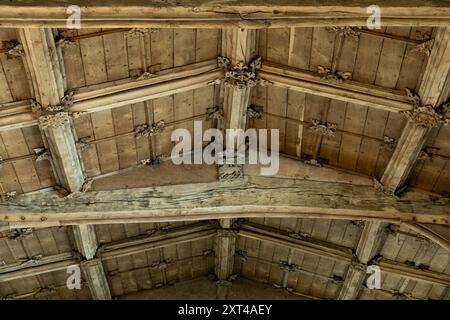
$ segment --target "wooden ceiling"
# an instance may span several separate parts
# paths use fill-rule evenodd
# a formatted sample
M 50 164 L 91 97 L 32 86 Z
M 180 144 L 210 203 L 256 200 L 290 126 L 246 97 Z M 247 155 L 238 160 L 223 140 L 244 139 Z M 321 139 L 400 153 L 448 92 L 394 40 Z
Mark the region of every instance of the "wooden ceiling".
M 169 10 L 172 4 L 154 9 L 152 3 L 140 6 L 140 11 L 157 10 L 138 23 L 141 12 L 120 6 L 119 15 L 137 20 L 120 24 L 110 17 L 107 9 L 93 5 L 84 12 L 92 17 L 87 28 L 70 31 L 58 22 L 62 9 L 56 0 L 44 15 L 38 7 L 29 16 L 28 25 L 20 25 L 13 16 L 23 14 L 21 6 L 1 14 L 0 43 L 0 285 L 1 299 L 119 299 L 154 297 L 158 294 L 179 299 L 195 280 L 216 286 L 216 298 L 251 298 L 336 299 L 450 299 L 450 125 L 450 109 L 445 113 L 450 94 L 450 13 L 445 1 L 420 5 L 426 17 L 418 18 L 413 4 L 406 5 L 406 12 L 388 5 L 382 30 L 342 27 L 346 25 L 366 25 L 362 10 L 344 2 L 336 11 L 336 28 L 328 27 L 328 3 L 314 7 L 283 1 L 278 8 L 286 17 L 270 12 L 251 13 L 239 5 L 191 1 L 184 8 Z M 222 175 L 222 165 L 173 165 L 169 157 L 174 144 L 169 137 L 176 127 L 193 131 L 194 121 L 202 120 L 203 128 L 280 129 L 280 171 L 275 177 L 261 177 L 257 166 L 243 165 L 240 177 L 228 182 Z M 227 56 L 233 65 L 260 56 L 263 64 L 255 74 L 262 79 L 253 87 L 225 86 L 226 74 L 217 62 L 217 56 Z M 66 286 L 67 266 L 79 263 L 84 273 L 81 290 L 69 290 Z M 366 288 L 366 266 L 377 265 L 382 269 L 382 287 L 374 291 Z M 433 124 L 411 120 L 415 111 L 430 105 L 440 118 Z M 48 106 L 60 108 L 69 121 L 47 125 L 42 117 L 57 121 Z M 324 135 L 313 128 L 318 124 L 331 125 L 332 134 Z M 265 291 L 263 296 L 249 285 L 255 281 Z M 248 19 L 236 18 L 236 14 L 246 14 Z M 249 108 L 257 111 L 255 117 L 248 113 Z M 55 29 L 37 29 L 44 24 Z M 186 7 L 196 14 L 187 15 Z

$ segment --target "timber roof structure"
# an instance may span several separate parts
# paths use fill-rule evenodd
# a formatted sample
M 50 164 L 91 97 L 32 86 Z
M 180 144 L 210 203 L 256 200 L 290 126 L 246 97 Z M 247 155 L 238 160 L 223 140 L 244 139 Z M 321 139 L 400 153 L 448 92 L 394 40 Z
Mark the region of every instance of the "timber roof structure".
M 238 3 L 223 0 L 157 1 L 72 1 L 81 7 L 81 29 L 67 29 L 66 1 L 0 1 L 0 299 L 165 299 L 202 298 L 233 299 L 450 299 L 450 1 L 380 0 L 382 29 L 371 30 L 366 27 L 368 1 L 293 1 L 245 0 Z M 195 121 L 201 121 L 203 129 L 279 129 L 280 168 L 276 176 L 261 176 L 259 165 L 174 165 L 170 159 L 173 129 L 182 128 L 193 131 Z M 70 290 L 66 285 L 68 266 L 79 265 L 82 272 L 81 289 Z M 381 288 L 367 288 L 367 267 L 373 265 L 381 269 Z

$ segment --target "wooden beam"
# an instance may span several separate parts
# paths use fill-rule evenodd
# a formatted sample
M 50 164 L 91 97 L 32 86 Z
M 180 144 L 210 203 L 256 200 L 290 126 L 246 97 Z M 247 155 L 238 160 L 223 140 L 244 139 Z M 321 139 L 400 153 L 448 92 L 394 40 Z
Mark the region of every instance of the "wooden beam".
M 436 108 L 450 97 L 450 27 L 439 28 L 436 34 L 431 54 L 426 67 L 420 88 L 418 93 L 420 97 L 422 105 L 430 105 Z M 405 184 L 415 164 L 420 152 L 428 139 L 431 128 L 422 126 L 410 120 L 409 119 L 399 139 L 393 154 L 381 178 L 381 182 L 387 192 L 394 193 Z
M 36 115 L 32 112 L 31 107 L 31 102 L 28 100 L 24 100 L 22 101 L 14 102 L 6 104 L 2 104 L 0 108 L 0 131 L 4 131 L 26 127 L 38 125 L 38 121 Z
M 82 255 L 85 259 L 89 260 L 94 258 L 96 254 L 98 248 L 98 244 L 94 225 L 80 225 L 78 226 L 73 226 L 73 233 L 74 237 L 75 247 Z
M 203 62 L 154 72 L 155 75 L 149 79 L 137 81 L 135 78 L 131 78 L 78 88 L 74 94 L 73 98 L 74 102 L 70 109 L 70 113 L 79 112 L 96 112 L 169 95 L 199 88 L 212 84 L 212 81 L 219 79 L 223 76 L 223 71 L 219 70 L 217 66 L 217 59 Z M 36 116 L 32 111 L 30 101 L 26 100 L 3 105 L 0 109 L 0 131 L 9 130 L 38 124 Z
M 20 195 L 8 202 L 0 203 L 0 221 L 8 221 L 11 227 L 90 224 L 112 223 L 153 222 L 214 219 L 249 217 L 279 217 L 316 218 L 358 220 L 380 220 L 392 223 L 411 222 L 441 224 L 450 225 L 450 207 L 445 197 L 438 201 L 431 200 L 429 195 L 413 192 L 407 192 L 399 199 L 385 195 L 369 186 L 355 186 L 351 184 L 264 177 L 246 177 L 232 182 L 215 182 L 168 186 L 82 193 L 68 199 L 61 198 L 54 192 Z
M 65 93 L 66 85 L 65 80 L 64 69 L 61 52 L 56 48 L 54 31 L 51 29 L 21 29 L 19 32 L 20 41 L 24 47 L 25 55 L 24 61 L 28 72 L 32 81 L 32 87 L 36 101 L 44 108 L 51 106 L 58 106 Z M 56 126 L 39 126 L 43 135 L 44 143 L 51 153 L 53 170 L 58 184 L 65 188 L 69 192 L 75 192 L 80 190 L 84 182 L 84 177 L 81 163 L 77 153 L 75 142 L 76 141 L 72 124 L 68 121 Z
M 90 260 L 86 260 L 81 262 L 81 267 L 85 276 L 86 281 L 91 291 L 92 299 L 97 300 L 110 300 L 112 299 L 108 282 L 101 260 L 97 259 Z
M 373 221 L 369 222 L 366 222 L 356 249 L 356 255 L 357 261 L 349 266 L 345 280 L 338 295 L 338 300 L 354 300 L 358 298 L 364 279 L 365 281 L 367 270 L 367 266 L 369 262 L 376 254 L 379 250 L 385 238 L 383 237 L 385 224 L 378 221 Z
M 120 82 L 115 82 L 103 84 L 99 86 L 91 86 L 77 92 L 74 96 L 75 103 L 70 109 L 71 112 L 95 112 L 140 102 L 200 88 L 213 84 L 215 80 L 220 79 L 223 75 L 223 71 L 217 68 L 217 60 L 214 60 L 161 71 L 157 73 L 149 79 L 138 81 L 130 79 Z
M 421 270 L 420 268 L 411 266 L 398 262 L 386 259 L 382 259 L 378 264 L 382 272 L 386 272 L 417 281 L 425 282 L 434 285 L 438 285 L 446 287 L 450 287 L 450 276 L 446 274 L 427 270 Z
M 294 249 L 301 252 L 314 255 L 321 257 L 350 263 L 352 260 L 352 253 L 351 249 L 337 245 L 322 241 L 309 238 L 303 239 L 297 239 L 283 232 L 276 231 L 272 228 L 249 223 L 243 223 L 239 229 L 239 236 L 255 239 L 261 241 L 269 242 L 275 245 Z
M 269 62 L 264 62 L 258 76 L 270 82 L 274 85 L 296 91 L 308 93 L 338 100 L 375 108 L 388 111 L 397 112 L 412 110 L 412 105 L 408 102 L 406 94 L 400 91 L 350 80 L 340 83 L 322 79 L 320 75 L 312 72 Z
M 20 40 L 24 47 L 25 55 L 25 63 L 32 80 L 35 98 L 44 110 L 49 106 L 59 106 L 67 88 L 61 51 L 57 49 L 55 41 L 55 32 L 51 29 L 23 29 L 19 31 Z M 40 120 L 39 125 L 46 145 L 50 151 L 52 158 L 52 164 L 58 184 L 71 193 L 80 191 L 85 180 L 84 174 L 75 143 L 76 139 L 73 126 L 70 120 L 55 126 L 43 126 Z M 106 299 L 111 297 L 107 281 L 102 266 L 94 263 L 84 263 L 83 267 L 92 296 L 96 299 Z M 79 251 L 87 261 L 93 258 L 97 249 L 97 243 L 94 226 L 90 225 L 73 226 L 73 233 L 76 246 Z
M 340 168 L 327 166 L 319 167 L 306 164 L 296 158 L 292 158 L 292 156 L 280 154 L 279 161 L 279 170 L 273 177 L 310 180 L 315 181 L 345 183 L 354 185 L 373 186 L 373 178 L 367 175 L 350 171 Z M 260 170 L 262 166 L 258 164 L 254 165 L 246 164 L 244 167 L 244 174 L 247 176 L 261 176 Z
M 0 274 L 4 274 L 26 269 L 33 268 L 46 265 L 46 266 L 68 260 L 74 260 L 74 254 L 70 252 L 68 253 L 62 253 L 53 255 L 45 256 L 33 259 L 28 261 L 18 262 L 11 264 L 0 266 Z
M 401 224 L 414 231 L 418 233 L 418 234 L 427 238 L 440 246 L 446 250 L 450 252 L 450 228 L 445 226 L 426 224 L 408 223 L 406 222 Z
M 226 29 L 222 31 L 224 43 L 222 49 L 222 55 L 228 58 L 233 65 L 239 63 L 248 64 L 256 55 L 256 30 L 252 29 Z M 246 114 L 247 108 L 250 102 L 252 87 L 247 87 L 243 88 L 225 87 L 224 90 L 224 101 L 225 123 L 225 129 L 245 129 L 246 123 Z
M 326 242 L 309 238 L 309 239 L 300 240 L 286 235 L 284 232 L 276 231 L 269 227 L 252 225 L 252 230 L 248 230 L 248 225 L 244 225 L 239 231 L 239 236 L 248 237 L 254 239 L 271 243 L 276 246 L 280 246 L 323 257 L 324 258 L 336 260 L 349 264 L 355 272 L 365 272 L 365 267 L 362 263 L 355 261 L 350 249 Z M 443 273 L 438 273 L 433 271 L 425 270 L 387 259 L 382 259 L 377 264 L 381 271 L 393 274 L 402 277 L 432 284 L 443 286 L 450 286 L 450 276 Z M 369 234 L 376 230 L 374 226 L 367 229 Z M 372 236 L 364 237 L 369 241 Z M 352 285 L 360 285 L 360 282 L 357 282 Z M 354 270 L 359 268 L 361 271 Z
M 124 240 L 119 242 L 106 244 L 102 246 L 97 255 L 102 261 L 118 258 L 169 246 L 194 241 L 211 237 L 216 236 L 216 227 L 206 221 L 194 224 L 185 226 L 166 231 L 160 231 L 153 235 L 149 236 L 141 236 Z
M 185 2 L 180 6 L 178 2 L 144 1 L 136 1 L 131 4 L 120 3 L 114 0 L 100 1 L 91 1 L 79 0 L 70 2 L 81 7 L 81 26 L 85 28 L 114 28 L 137 27 L 166 28 L 215 28 L 230 27 L 247 28 L 288 27 L 337 26 L 354 25 L 365 26 L 368 17 L 367 8 L 374 3 L 369 0 L 358 1 L 342 0 L 338 2 L 330 0 L 315 1 L 311 0 L 303 1 L 285 0 L 281 1 L 271 0 L 246 0 L 237 2 L 201 0 Z M 410 1 L 404 0 L 394 1 L 390 0 L 382 2 L 382 26 L 431 26 L 448 25 L 450 21 L 450 11 L 445 0 L 429 1 L 414 0 Z M 0 5 L 0 26 L 10 28 L 39 27 L 66 28 L 68 15 L 66 11 L 67 3 L 60 1 L 54 1 L 44 5 L 36 0 L 13 6 L 8 0 L 1 0 Z
M 217 299 L 222 300 L 226 299 L 229 287 L 228 282 L 229 277 L 233 274 L 234 268 L 234 257 L 236 245 L 236 239 L 237 235 L 236 230 L 230 229 L 231 225 L 231 219 L 223 219 L 221 224 L 222 228 L 218 229 L 215 240 L 215 274 L 218 280 L 217 283 Z
M 44 264 L 42 264 L 35 266 L 26 268 L 18 269 L 14 271 L 4 273 L 0 273 L 0 283 L 10 281 L 21 279 L 28 277 L 35 276 L 52 272 L 63 270 L 67 270 L 68 267 L 80 263 L 74 259 L 66 259 L 61 261 Z
M 172 245 L 176 245 L 181 243 L 194 241 L 216 236 L 216 226 L 208 222 L 197 223 L 175 228 L 165 231 L 158 231 L 150 236 L 139 236 L 103 245 L 96 256 L 89 260 L 85 260 L 80 263 L 75 257 L 73 253 L 64 253 L 43 257 L 30 262 L 16 263 L 0 267 L 0 283 L 38 275 L 66 269 L 68 266 L 79 264 L 86 277 L 87 282 L 90 287 L 94 299 L 107 298 L 111 299 L 109 291 L 107 279 L 102 269 L 101 261 L 105 261 L 135 254 Z
M 82 255 L 84 259 L 80 264 L 93 299 L 98 300 L 111 300 L 111 294 L 107 278 L 100 260 L 94 258 L 97 252 L 98 246 L 94 225 L 80 225 L 78 226 L 73 226 L 73 231 L 75 246 Z

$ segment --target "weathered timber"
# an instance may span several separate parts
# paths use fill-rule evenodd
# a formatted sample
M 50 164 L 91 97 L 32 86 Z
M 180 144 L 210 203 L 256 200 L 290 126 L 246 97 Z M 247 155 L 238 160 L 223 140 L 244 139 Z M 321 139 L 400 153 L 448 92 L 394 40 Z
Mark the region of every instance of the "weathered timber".
M 277 231 L 270 227 L 244 224 L 239 231 L 239 236 L 247 237 L 261 241 L 269 242 L 276 246 L 280 246 L 319 256 L 325 258 L 343 262 L 349 264 L 350 272 L 366 271 L 366 267 L 362 262 L 355 261 L 351 249 L 343 247 L 330 243 L 313 239 L 296 239 L 289 236 L 282 232 Z M 449 275 L 428 270 L 422 270 L 419 268 L 383 258 L 377 264 L 380 268 L 382 272 L 387 272 L 402 277 L 432 284 L 443 286 L 450 286 L 450 277 Z M 351 286 L 361 286 L 362 282 L 361 278 L 349 276 L 353 281 Z
M 418 118 L 423 122 L 408 120 L 408 121 L 397 143 L 397 145 L 381 179 L 381 182 L 387 192 L 394 193 L 406 183 L 420 153 L 428 138 L 431 127 L 426 126 L 428 117 L 424 115 Z M 450 27 L 445 28 L 439 28 L 436 34 L 432 50 L 422 80 L 418 94 L 421 105 L 435 108 L 448 99 L 450 95 L 450 81 L 448 81 L 450 74 Z
M 12 227 L 48 225 L 68 225 L 110 223 L 153 222 L 216 219 L 246 217 L 291 217 L 363 220 L 380 220 L 392 223 L 398 223 L 404 221 L 450 225 L 450 209 L 447 198 L 437 199 L 428 195 L 415 192 L 407 192 L 399 199 L 387 196 L 370 186 L 355 186 L 350 184 L 262 177 L 246 177 L 242 181 L 226 182 L 217 182 L 135 189 L 92 192 L 80 194 L 68 199 L 63 199 L 53 192 L 37 194 L 20 195 L 9 202 L 0 204 L 0 221 L 10 222 Z
M 351 80 L 347 80 L 340 83 L 324 80 L 319 74 L 291 67 L 268 62 L 264 62 L 259 73 L 260 77 L 276 86 L 286 88 L 293 90 L 317 95 L 342 101 L 354 103 L 383 110 L 395 112 L 407 111 L 413 109 L 412 105 L 408 102 L 406 94 L 397 90 L 385 88 L 379 86 L 367 84 Z
M 357 299 L 362 288 L 363 281 L 365 280 L 367 271 L 367 265 L 372 258 L 376 255 L 384 241 L 385 237 L 383 237 L 385 224 L 378 221 L 370 221 L 364 223 L 364 228 L 360 237 L 356 250 L 356 261 L 349 266 L 343 285 L 340 290 L 338 295 L 338 299 L 343 300 L 353 300 Z
M 292 0 L 274 1 L 253 1 L 247 0 L 238 2 L 199 0 L 183 1 L 181 6 L 178 2 L 144 1 L 138 1 L 131 4 L 119 3 L 111 0 L 105 1 L 91 1 L 79 0 L 72 3 L 81 6 L 81 27 L 88 28 L 125 28 L 129 27 L 154 28 L 220 28 L 227 27 L 250 28 L 293 27 L 366 25 L 368 17 L 367 8 L 374 3 L 366 0 L 356 2 L 349 0 L 334 1 L 330 0 L 315 1 L 311 0 L 299 2 Z M 398 1 L 384 1 L 382 5 L 382 20 L 383 26 L 431 26 L 448 25 L 450 20 L 450 12 L 447 2 L 443 0 L 428 2 L 417 0 L 411 1 L 402 0 Z M 66 12 L 67 4 L 61 1 L 53 1 L 44 5 L 38 1 L 29 1 L 18 6 L 13 6 L 8 0 L 1 0 L 0 5 L 0 26 L 12 28 L 35 27 L 52 27 L 65 28 L 69 16 Z

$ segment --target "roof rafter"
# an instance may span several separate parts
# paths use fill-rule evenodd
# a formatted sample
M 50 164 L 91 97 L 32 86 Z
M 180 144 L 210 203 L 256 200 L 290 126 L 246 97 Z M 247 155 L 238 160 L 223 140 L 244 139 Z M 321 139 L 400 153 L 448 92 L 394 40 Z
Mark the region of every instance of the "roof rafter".
M 43 115 L 39 116 L 39 126 L 46 146 L 50 151 L 53 169 L 58 184 L 70 193 L 81 191 L 85 179 L 82 166 L 75 143 L 76 139 L 74 128 L 70 118 L 66 115 L 67 121 L 59 122 L 44 126 L 42 118 L 47 117 L 50 122 L 60 114 L 68 112 L 61 108 L 66 86 L 64 70 L 61 51 L 57 47 L 55 41 L 55 31 L 51 29 L 21 29 L 19 33 L 21 42 L 24 46 L 26 66 L 31 78 L 36 100 L 40 105 L 41 112 L 45 112 L 54 108 L 58 109 L 58 114 Z M 108 283 L 101 264 L 83 262 L 83 270 L 93 297 L 97 299 L 111 299 Z M 87 225 L 72 227 L 76 246 L 86 260 L 92 259 L 97 247 L 94 227 Z
M 362 232 L 356 250 L 356 261 L 352 261 L 353 263 L 349 265 L 345 279 L 338 296 L 338 299 L 345 300 L 354 300 L 358 298 L 359 293 L 362 288 L 363 282 L 366 278 L 368 262 L 376 255 L 385 239 L 386 234 L 384 231 L 385 224 L 379 221 L 371 221 L 369 222 L 365 222 L 363 231 Z
M 138 80 L 132 78 L 79 88 L 73 93 L 73 105 L 69 107 L 69 113 L 96 112 L 119 107 L 134 103 L 157 98 L 204 87 L 222 77 L 223 71 L 218 69 L 216 60 L 207 61 L 160 71 L 155 73 L 150 79 Z M 36 116 L 32 111 L 30 101 L 21 101 L 10 103 L 3 106 L 0 111 L 0 131 L 14 129 L 38 124 Z
M 135 254 L 182 243 L 195 241 L 216 236 L 216 226 L 208 222 L 200 222 L 193 224 L 157 232 L 149 236 L 140 236 L 116 242 L 106 244 L 100 247 L 89 260 L 79 261 L 80 256 L 75 253 L 65 253 L 48 256 L 43 257 L 30 263 L 17 263 L 0 267 L 0 283 L 4 282 L 61 270 L 65 270 L 69 266 L 79 264 L 87 278 L 87 282 L 91 289 L 94 299 L 111 299 L 109 291 L 108 284 L 101 262 Z
M 432 126 L 425 123 L 408 120 L 408 121 L 399 139 L 397 145 L 381 179 L 382 186 L 387 192 L 394 193 L 406 182 L 418 158 L 420 152 L 428 139 Z M 418 94 L 423 106 L 429 105 L 436 109 L 450 97 L 450 27 L 438 29 L 433 46 Z M 426 118 L 424 114 L 421 118 Z
M 332 80 L 326 80 L 316 73 L 291 67 L 268 62 L 264 62 L 258 75 L 263 79 L 277 86 L 293 90 L 312 94 L 347 102 L 356 103 L 360 105 L 371 107 L 388 111 L 397 112 L 410 110 L 414 107 L 408 102 L 405 92 L 400 91 L 367 84 L 351 80 L 346 80 L 340 83 Z
M 277 231 L 272 228 L 264 226 L 259 226 L 252 224 L 244 224 L 239 230 L 239 236 L 247 237 L 262 241 L 270 242 L 275 245 L 285 247 L 326 258 L 344 262 L 350 265 L 355 261 L 351 249 L 347 248 L 323 241 L 316 240 L 308 238 L 304 239 L 296 239 L 283 232 Z M 427 270 L 424 270 L 398 262 L 386 259 L 381 259 L 377 264 L 380 268 L 382 272 L 386 272 L 410 279 L 445 286 L 450 286 L 450 276 Z

